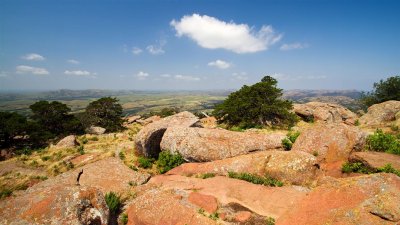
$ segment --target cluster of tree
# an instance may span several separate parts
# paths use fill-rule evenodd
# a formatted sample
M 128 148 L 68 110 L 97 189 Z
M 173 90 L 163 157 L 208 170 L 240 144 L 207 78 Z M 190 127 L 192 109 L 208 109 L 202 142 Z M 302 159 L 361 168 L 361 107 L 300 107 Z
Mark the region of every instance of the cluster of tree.
M 85 129 L 91 126 L 100 126 L 104 128 L 109 132 L 120 130 L 122 127 L 122 107 L 116 98 L 104 97 L 89 104 L 84 112 L 76 114 L 72 114 L 70 109 L 67 105 L 57 101 L 47 102 L 49 101 L 39 101 L 29 106 L 33 114 L 28 118 L 15 112 L 0 112 L 0 148 L 21 148 L 23 147 L 34 148 L 41 147 L 48 144 L 49 141 L 72 134 L 79 134 L 83 133 Z
M 400 76 L 392 76 L 394 77 L 390 77 L 385 80 L 380 80 L 380 81 L 373 84 L 373 89 L 371 92 L 363 93 L 362 98 L 361 96 L 361 101 L 364 105 L 368 107 L 374 104 L 375 104 L 390 100 L 396 100 L 400 101 Z
M 293 126 L 297 119 L 296 115 L 290 111 L 292 108 L 292 102 L 281 98 L 283 93 L 281 89 L 277 88 L 277 80 L 270 76 L 264 76 L 260 82 L 250 86 L 245 85 L 239 90 L 230 94 L 224 102 L 216 106 L 213 114 L 220 123 L 224 123 L 230 126 L 238 126 L 242 128 L 246 128 L 262 126 L 278 127 Z
M 143 115 L 144 118 L 147 118 L 153 116 L 160 116 L 162 118 L 170 116 L 176 114 L 180 112 L 180 109 L 175 107 L 167 107 L 165 108 L 164 108 L 159 111 L 152 111 Z

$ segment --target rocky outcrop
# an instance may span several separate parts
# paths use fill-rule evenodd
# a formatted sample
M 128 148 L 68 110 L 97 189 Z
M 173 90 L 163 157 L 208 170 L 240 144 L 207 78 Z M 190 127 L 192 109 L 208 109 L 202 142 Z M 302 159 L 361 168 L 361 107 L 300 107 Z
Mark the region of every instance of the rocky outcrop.
M 196 116 L 189 112 L 185 111 L 162 119 L 158 121 L 152 123 L 146 126 L 142 129 L 139 132 L 136 136 L 135 145 L 137 151 L 140 155 L 144 155 L 146 157 L 150 157 L 157 158 L 158 154 L 160 151 L 160 143 L 164 133 L 168 127 L 175 126 L 188 127 L 195 126 L 199 126 L 198 124 L 199 120 Z
M 217 121 L 215 117 L 206 117 L 201 119 L 200 120 L 200 121 L 203 127 L 206 128 L 216 128 L 217 126 Z
M 364 165 L 372 169 L 382 168 L 388 164 L 391 164 L 392 167 L 398 170 L 400 170 L 400 156 L 398 155 L 391 154 L 382 152 L 355 152 L 350 155 L 349 161 L 354 162 L 360 162 Z
M 356 177 L 339 179 L 331 179 L 324 184 L 316 188 L 304 198 L 298 204 L 277 220 L 276 225 L 290 225 L 295 224 L 299 225 L 318 224 L 354 224 L 373 225 L 377 224 L 386 225 L 396 225 L 400 220 L 400 182 L 400 178 L 393 174 L 375 174 Z
M 357 115 L 344 107 L 336 104 L 316 102 L 311 102 L 303 104 L 293 104 L 294 112 L 299 116 L 307 120 L 313 119 L 315 121 L 320 121 L 330 123 L 339 123 L 344 122 L 348 124 L 354 124 L 357 118 Z
M 154 177 L 149 181 L 149 185 L 156 185 L 165 190 L 176 190 L 184 196 L 188 195 L 194 191 L 200 194 L 214 197 L 218 202 L 219 207 L 218 212 L 224 212 L 226 208 L 231 208 L 235 204 L 236 212 L 245 210 L 260 216 L 278 218 L 283 214 L 293 209 L 293 208 L 300 200 L 306 196 L 310 189 L 295 186 L 273 187 L 269 187 L 253 184 L 245 181 L 219 176 L 207 179 L 199 179 L 173 175 L 168 176 L 158 176 Z
M 308 185 L 315 181 L 319 171 L 316 157 L 308 153 L 299 151 L 263 151 L 250 154 L 204 163 L 186 163 L 169 171 L 167 174 L 172 175 L 193 176 L 197 176 L 208 173 L 212 173 L 216 175 L 221 175 L 226 176 L 229 172 L 257 174 L 263 177 L 266 173 L 270 176 L 286 183 L 300 185 Z
M 186 224 L 195 225 L 216 225 L 217 223 L 209 218 L 199 213 L 197 209 L 186 204 L 182 204 L 182 195 L 172 190 L 162 190 L 157 188 L 148 191 L 134 199 L 127 207 L 128 225 L 147 224 L 170 225 L 182 225 Z
M 59 141 L 56 145 L 56 147 L 61 148 L 75 148 L 78 144 L 78 142 L 76 140 L 76 136 L 74 135 L 70 135 L 66 137 Z
M 86 128 L 86 133 L 90 134 L 99 135 L 104 134 L 106 130 L 107 129 L 100 127 L 96 126 L 93 126 L 89 127 L 87 130 Z
M 67 185 L 62 183 L 58 183 L 54 185 L 37 188 L 32 188 L 22 195 L 14 198 L 9 198 L 5 201 L 0 201 L 0 224 L 61 224 L 92 224 L 107 225 L 108 221 L 109 211 L 101 191 L 95 188 L 85 186 Z
M 126 117 L 125 120 L 127 124 L 133 124 L 131 123 L 137 122 L 137 120 L 141 119 L 141 116 L 139 115 L 134 115 L 132 116 Z
M 144 126 L 145 126 L 151 123 L 161 120 L 161 117 L 156 115 L 145 119 L 140 119 L 136 120 L 136 122 Z
M 105 159 L 97 161 L 75 169 L 68 171 L 57 176 L 35 185 L 34 188 L 43 188 L 51 186 L 57 183 L 68 185 L 75 185 L 77 176 L 79 171 L 83 170 L 83 173 L 80 178 L 80 185 L 94 187 L 102 191 L 104 194 L 111 191 L 121 193 L 130 189 L 129 182 L 138 185 L 145 183 L 150 179 L 150 174 L 133 171 L 123 164 L 122 160 L 112 157 L 110 157 Z
M 321 165 L 323 169 L 337 174 L 328 174 L 331 175 L 339 175 L 341 166 L 343 162 L 346 162 L 351 152 L 362 150 L 367 134 L 362 131 L 357 127 L 348 125 L 341 123 L 333 124 L 318 124 L 303 131 L 297 139 L 292 148 L 292 151 L 303 151 L 317 156 L 317 157 L 322 163 Z
M 162 151 L 169 151 L 173 153 L 180 153 L 187 161 L 196 162 L 204 162 L 218 160 L 246 154 L 251 152 L 278 149 L 281 148 L 281 141 L 285 136 L 282 134 L 273 133 L 269 134 L 259 134 L 252 132 L 237 132 L 220 129 L 211 129 L 187 127 L 178 127 L 176 126 L 168 128 L 165 132 L 160 145 Z
M 391 125 L 392 122 L 396 120 L 396 115 L 400 110 L 400 101 L 390 100 L 392 101 L 388 101 L 370 106 L 367 113 L 361 117 L 360 118 L 359 120 L 362 126 L 368 127 L 375 128 L 383 126 Z

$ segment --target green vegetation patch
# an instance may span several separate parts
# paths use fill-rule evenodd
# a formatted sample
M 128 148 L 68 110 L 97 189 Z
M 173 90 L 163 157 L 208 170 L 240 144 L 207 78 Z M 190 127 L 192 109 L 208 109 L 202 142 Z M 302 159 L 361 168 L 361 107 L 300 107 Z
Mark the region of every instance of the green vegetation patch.
M 400 137 L 391 134 L 387 134 L 382 131 L 383 130 L 377 129 L 374 133 L 374 134 L 368 136 L 366 142 L 366 146 L 368 150 L 383 152 L 400 155 Z
M 350 163 L 352 162 L 348 162 L 342 165 L 342 172 L 345 173 L 353 173 L 351 172 L 358 173 L 368 174 L 375 173 L 382 173 L 380 172 L 387 173 L 392 173 L 400 177 L 400 170 L 395 170 L 397 169 L 393 168 L 391 164 L 387 164 L 383 167 L 375 169 L 370 168 L 366 166 L 360 162 L 356 162 Z
M 282 145 L 285 150 L 291 150 L 292 147 L 296 140 L 300 134 L 301 133 L 297 131 L 295 132 L 290 132 L 286 135 L 288 136 L 282 140 Z
M 139 157 L 138 160 L 138 166 L 142 168 L 147 169 L 152 168 L 152 166 L 155 160 L 152 158 Z
M 111 213 L 117 213 L 121 207 L 122 206 L 122 202 L 121 197 L 114 192 L 110 192 L 105 195 L 105 200 L 108 207 Z
M 244 173 L 228 172 L 228 176 L 231 178 L 243 180 L 254 184 L 257 184 L 266 186 L 279 187 L 283 186 L 283 182 L 280 181 L 267 175 L 265 176 L 264 177 L 248 173 Z
M 171 153 L 168 151 L 162 151 L 160 153 L 156 164 L 158 169 L 161 174 L 165 173 L 170 170 L 184 163 L 185 161 L 183 157 L 179 153 L 175 154 Z
M 210 178 L 215 177 L 215 174 L 213 173 L 203 173 L 205 174 L 201 174 L 197 176 L 197 178 L 206 179 Z

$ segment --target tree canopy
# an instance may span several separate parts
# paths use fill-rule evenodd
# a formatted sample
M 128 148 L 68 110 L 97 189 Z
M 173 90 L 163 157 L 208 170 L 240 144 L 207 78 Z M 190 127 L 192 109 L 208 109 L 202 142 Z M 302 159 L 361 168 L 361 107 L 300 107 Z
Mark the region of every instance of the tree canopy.
M 123 110 L 121 106 L 116 98 L 108 97 L 104 97 L 90 103 L 86 108 L 86 119 L 90 125 L 100 126 L 104 128 L 108 131 L 116 131 L 122 129 L 122 118 L 121 118 Z
M 373 91 L 365 93 L 364 92 L 361 98 L 361 102 L 368 107 L 374 104 L 375 104 L 390 100 L 400 100 L 400 76 L 392 76 L 394 77 L 390 77 L 385 80 L 381 80 L 378 82 L 374 83 L 373 87 Z
M 217 105 L 213 113 L 217 119 L 219 123 L 224 123 L 230 126 L 238 126 L 245 128 L 259 126 L 267 126 L 278 127 L 295 125 L 296 117 L 294 113 L 289 112 L 292 108 L 292 101 L 282 99 L 282 89 L 277 88 L 277 80 L 270 76 L 264 76 L 260 82 L 250 86 L 245 85 L 239 90 L 230 94 L 226 100 L 222 104 Z

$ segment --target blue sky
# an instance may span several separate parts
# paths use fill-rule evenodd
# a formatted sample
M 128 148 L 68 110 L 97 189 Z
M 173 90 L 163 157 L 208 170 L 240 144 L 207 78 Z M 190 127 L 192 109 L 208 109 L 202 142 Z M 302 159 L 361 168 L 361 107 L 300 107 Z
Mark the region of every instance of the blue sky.
M 40 1 L 0 0 L 0 90 L 44 90 L 65 88 L 74 89 L 89 89 L 190 90 L 217 89 L 230 89 L 257 82 L 265 75 L 273 75 L 279 80 L 278 85 L 285 89 L 350 89 L 367 90 L 372 88 L 373 82 L 400 74 L 400 1 L 291 1 L 287 0 L 277 1 L 194 0 L 180 1 L 92 1 Z

